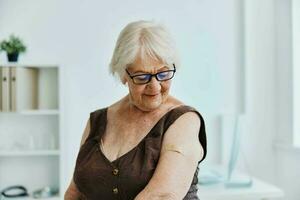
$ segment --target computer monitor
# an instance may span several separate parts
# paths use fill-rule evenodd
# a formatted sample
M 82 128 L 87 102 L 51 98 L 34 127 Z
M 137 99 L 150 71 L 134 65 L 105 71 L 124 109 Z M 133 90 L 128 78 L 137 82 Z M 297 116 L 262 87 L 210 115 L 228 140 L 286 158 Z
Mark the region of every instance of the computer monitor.
M 252 185 L 252 180 L 250 176 L 242 176 L 238 174 L 234 173 L 237 163 L 239 157 L 239 153 L 241 150 L 241 140 L 242 132 L 241 125 L 245 123 L 245 115 L 236 115 L 234 121 L 234 126 L 232 138 L 231 148 L 229 160 L 227 168 L 227 178 L 226 178 L 224 183 L 226 187 L 248 187 Z
M 213 184 L 222 183 L 227 187 L 250 187 L 252 184 L 252 180 L 250 176 L 246 175 L 241 175 L 238 173 L 236 173 L 236 166 L 239 159 L 239 153 L 241 149 L 241 139 L 243 131 L 242 127 L 245 125 L 245 115 L 239 114 L 237 115 L 226 115 L 222 116 L 222 125 L 223 127 L 222 132 L 223 136 L 222 139 L 223 147 L 222 151 L 224 159 L 225 169 L 219 168 L 210 167 L 200 170 L 199 177 L 199 184 L 204 185 L 209 185 Z

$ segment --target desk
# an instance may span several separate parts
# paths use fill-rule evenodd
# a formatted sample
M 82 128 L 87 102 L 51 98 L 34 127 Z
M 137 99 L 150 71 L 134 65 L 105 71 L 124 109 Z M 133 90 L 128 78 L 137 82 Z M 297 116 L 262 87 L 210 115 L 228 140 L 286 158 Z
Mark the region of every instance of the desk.
M 240 188 L 226 188 L 223 183 L 220 183 L 208 185 L 198 185 L 198 195 L 200 199 L 201 200 L 264 200 L 280 198 L 284 197 L 284 192 L 279 188 L 275 186 L 258 179 L 259 178 L 252 177 L 252 186 L 248 187 Z M 240 175 L 242 173 L 236 172 Z

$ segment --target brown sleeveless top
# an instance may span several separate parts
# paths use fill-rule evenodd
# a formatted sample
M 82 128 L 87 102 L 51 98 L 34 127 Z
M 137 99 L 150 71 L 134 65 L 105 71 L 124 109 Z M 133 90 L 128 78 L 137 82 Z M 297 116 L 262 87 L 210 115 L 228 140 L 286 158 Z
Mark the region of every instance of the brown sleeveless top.
M 170 125 L 183 114 L 190 111 L 196 112 L 201 120 L 201 126 L 198 138 L 204 150 L 204 156 L 198 163 L 193 180 L 184 200 L 197 200 L 197 185 L 198 181 L 197 177 L 200 163 L 206 156 L 206 134 L 204 121 L 200 113 L 193 108 L 185 105 L 174 108 L 175 109 L 169 111 L 161 118 L 144 138 L 140 142 L 136 147 L 112 162 L 107 159 L 100 148 L 100 143 L 101 137 L 105 130 L 107 122 L 107 108 L 100 109 L 95 111 L 90 114 L 90 121 L 91 127 L 89 135 L 85 142 L 81 147 L 77 157 L 73 180 L 81 194 L 83 199 L 94 200 L 133 200 L 144 188 L 150 180 L 153 174 L 159 159 L 163 136 Z

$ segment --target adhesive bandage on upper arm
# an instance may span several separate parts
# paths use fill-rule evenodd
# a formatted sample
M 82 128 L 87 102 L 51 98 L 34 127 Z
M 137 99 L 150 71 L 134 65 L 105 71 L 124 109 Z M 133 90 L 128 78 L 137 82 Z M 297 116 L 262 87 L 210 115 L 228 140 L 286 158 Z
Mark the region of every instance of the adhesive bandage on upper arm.
M 182 151 L 182 150 L 179 149 L 179 148 L 172 144 L 166 144 L 164 148 L 162 149 L 165 151 L 170 151 L 178 153 L 182 155 L 184 155 Z

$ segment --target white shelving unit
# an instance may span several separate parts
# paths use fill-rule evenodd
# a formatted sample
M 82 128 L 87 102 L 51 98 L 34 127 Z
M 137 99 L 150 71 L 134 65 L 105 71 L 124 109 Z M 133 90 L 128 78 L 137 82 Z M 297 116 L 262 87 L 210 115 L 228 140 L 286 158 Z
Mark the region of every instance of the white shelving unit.
M 30 150 L 22 151 L 18 150 L 20 151 L 0 151 L 0 155 L 1 157 L 16 156 L 59 156 L 59 150 Z
M 59 189 L 60 195 L 48 199 L 58 200 L 63 199 L 62 182 L 62 154 L 61 152 L 62 138 L 61 134 L 62 130 L 62 116 L 61 77 L 61 66 L 55 65 L 11 64 L 12 63 L 0 64 L 0 70 L 2 67 L 15 68 L 30 68 L 37 71 L 37 79 L 34 93 L 36 96 L 36 105 L 30 109 L 21 109 L 5 111 L 0 109 L 0 190 L 13 185 L 22 185 L 27 188 L 30 194 L 35 190 L 48 186 Z M 16 88 L 16 94 L 22 93 L 22 85 Z M 18 95 L 15 101 L 22 101 L 22 95 Z M 22 198 L 23 199 L 33 199 L 32 197 Z M 15 80 L 18 81 L 18 76 Z
M 0 112 L 3 114 L 8 114 L 15 115 L 13 114 L 28 115 L 59 115 L 59 110 L 54 110 L 56 109 L 51 110 L 47 110 L 43 109 L 45 110 L 26 110 L 11 112 Z
M 35 198 L 27 197 L 24 197 L 20 198 L 13 198 L 13 200 L 38 200 Z M 51 198 L 46 198 L 46 200 L 59 200 L 62 198 L 58 197 L 49 197 Z

